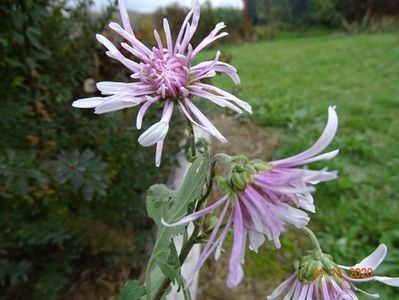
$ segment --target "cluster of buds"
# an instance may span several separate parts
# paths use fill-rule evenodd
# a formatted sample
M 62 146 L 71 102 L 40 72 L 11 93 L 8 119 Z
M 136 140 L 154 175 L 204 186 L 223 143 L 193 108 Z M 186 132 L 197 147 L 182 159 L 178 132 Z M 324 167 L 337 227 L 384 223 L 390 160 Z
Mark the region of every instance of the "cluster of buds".
M 325 254 L 318 249 L 301 258 L 296 267 L 296 272 L 276 288 L 272 294 L 266 298 L 270 300 L 280 299 L 283 295 L 287 299 L 299 300 L 308 299 L 323 299 L 336 300 L 341 299 L 358 300 L 357 292 L 361 293 L 371 298 L 379 298 L 379 294 L 370 294 L 355 286 L 355 283 L 377 281 L 390 286 L 399 287 L 399 278 L 380 276 L 375 276 L 374 272 L 386 257 L 387 251 L 387 247 L 382 243 L 374 252 L 357 264 L 351 267 L 339 265 L 335 263 L 331 255 Z M 348 276 L 344 270 L 358 269 L 357 268 L 371 270 L 370 275 L 364 278 L 360 278 Z
M 244 191 L 247 185 L 253 183 L 253 176 L 261 172 L 269 172 L 272 170 L 272 166 L 267 162 L 260 160 L 261 159 L 249 160 L 246 156 L 241 155 L 237 156 L 232 156 L 229 160 L 231 170 L 226 177 L 218 176 L 215 177 L 215 180 L 218 185 L 224 192 L 233 194 L 238 193 Z
M 313 281 L 324 276 L 332 276 L 338 280 L 343 277 L 344 272 L 334 261 L 332 256 L 328 254 L 325 254 L 319 251 L 310 251 L 309 254 L 302 257 L 297 264 L 296 269 L 297 274 L 300 281 L 304 283 L 308 283 Z

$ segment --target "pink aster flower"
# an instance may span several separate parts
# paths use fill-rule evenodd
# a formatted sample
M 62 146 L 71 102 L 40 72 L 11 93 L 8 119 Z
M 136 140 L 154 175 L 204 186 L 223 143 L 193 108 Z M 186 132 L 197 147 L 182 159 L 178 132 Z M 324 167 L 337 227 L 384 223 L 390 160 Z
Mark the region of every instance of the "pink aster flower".
M 342 269 L 353 270 L 351 269 L 372 270 L 371 276 L 361 279 L 357 279 L 337 271 L 332 275 L 325 273 L 310 280 L 300 280 L 296 272 L 274 290 L 274 292 L 266 298 L 269 300 L 279 299 L 284 296 L 284 299 L 301 300 L 321 299 L 330 300 L 359 300 L 354 292 L 360 292 L 371 298 L 379 298 L 379 294 L 370 294 L 356 287 L 354 283 L 362 282 L 377 281 L 390 286 L 399 287 L 399 278 L 384 277 L 378 276 L 374 276 L 374 272 L 384 259 L 387 253 L 387 247 L 382 243 L 374 252 L 353 267 L 340 266 Z
M 141 105 L 137 118 L 137 128 L 141 129 L 144 115 L 151 106 L 160 106 L 164 108 L 162 117 L 160 122 L 152 126 L 139 137 L 139 143 L 146 147 L 156 145 L 156 166 L 160 165 L 163 143 L 169 128 L 168 124 L 175 104 L 179 107 L 187 119 L 211 134 L 222 142 L 227 142 L 226 139 L 197 107 L 192 100 L 194 96 L 203 98 L 220 106 L 229 108 L 239 113 L 244 111 L 251 112 L 251 106 L 233 95 L 212 85 L 200 82 L 203 79 L 213 77 L 218 73 L 225 73 L 237 84 L 241 83 L 234 66 L 219 61 L 220 54 L 219 50 L 212 61 L 205 61 L 193 66 L 192 61 L 198 54 L 202 50 L 218 39 L 228 34 L 220 31 L 225 28 L 224 23 L 219 23 L 203 41 L 194 48 L 190 42 L 197 28 L 200 16 L 200 7 L 197 0 L 192 0 L 192 9 L 184 20 L 176 40 L 173 42 L 168 20 L 164 19 L 163 27 L 166 38 L 166 46 L 162 41 L 158 32 L 154 30 L 156 47 L 149 48 L 137 39 L 131 27 L 126 6 L 125 0 L 118 0 L 123 27 L 111 21 L 110 28 L 127 40 L 120 45 L 137 59 L 134 61 L 125 56 L 104 36 L 97 34 L 97 40 L 109 50 L 105 53 L 110 57 L 118 61 L 131 72 L 131 77 L 134 81 L 130 83 L 118 82 L 98 82 L 97 87 L 104 96 L 81 99 L 74 102 L 72 106 L 80 108 L 95 108 L 95 113 L 100 114 Z
M 307 150 L 292 157 L 267 163 L 258 160 L 248 161 L 238 164 L 232 160 L 232 170 L 226 179 L 227 195 L 205 209 L 193 213 L 173 224 L 168 224 L 163 220 L 164 226 L 177 226 L 193 221 L 210 213 L 223 205 L 223 209 L 205 246 L 199 259 L 195 271 L 199 270 L 211 253 L 215 251 L 215 259 L 219 258 L 222 248 L 223 242 L 229 229 L 233 228 L 234 238 L 229 264 L 229 272 L 226 284 L 231 288 L 236 287 L 243 278 L 243 270 L 241 265 L 244 261 L 245 245 L 248 237 L 251 250 L 257 252 L 259 247 L 263 244 L 266 238 L 274 243 L 278 249 L 281 245 L 279 239 L 280 234 L 284 231 L 286 223 L 299 228 L 306 226 L 309 221 L 309 216 L 304 210 L 315 212 L 312 195 L 310 193 L 314 191 L 313 184 L 337 178 L 336 172 L 329 172 L 324 169 L 319 171 L 295 168 L 309 163 L 333 158 L 338 154 L 338 150 L 326 153 L 320 154 L 332 141 L 338 127 L 338 118 L 334 108 L 330 106 L 328 121 L 323 133 L 317 142 Z M 216 237 L 220 230 L 223 231 Z M 221 225 L 226 220 L 225 225 Z M 188 280 L 188 285 L 192 281 Z

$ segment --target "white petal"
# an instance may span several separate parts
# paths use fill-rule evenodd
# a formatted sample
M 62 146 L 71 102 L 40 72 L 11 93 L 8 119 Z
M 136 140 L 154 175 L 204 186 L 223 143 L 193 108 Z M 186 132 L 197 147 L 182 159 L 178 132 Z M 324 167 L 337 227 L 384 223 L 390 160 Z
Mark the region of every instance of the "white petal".
M 156 167 L 159 167 L 161 163 L 162 154 L 164 142 L 163 140 L 162 140 L 158 142 L 156 148 L 156 152 L 155 161 Z
M 96 85 L 98 90 L 100 90 L 103 94 L 110 95 L 121 93 L 131 92 L 132 88 L 127 83 L 119 82 L 104 81 L 102 82 L 98 82 Z
M 293 165 L 301 164 L 301 161 L 309 159 L 323 151 L 331 142 L 335 136 L 338 126 L 338 117 L 334 107 L 330 106 L 328 112 L 328 120 L 325 128 L 322 134 L 315 144 L 314 144 L 308 149 L 298 154 L 288 158 L 272 162 L 273 165 L 278 166 L 285 166 L 286 164 L 290 164 L 290 166 L 295 166 Z
M 298 206 L 304 209 L 313 213 L 315 213 L 315 207 L 313 198 L 311 194 L 307 194 L 303 195 L 297 195 L 298 202 Z
M 249 231 L 248 234 L 249 234 L 250 248 L 253 251 L 257 253 L 259 248 L 265 241 L 265 237 L 264 235 L 253 231 Z
M 376 276 L 372 278 L 376 279 L 375 280 L 390 286 L 397 287 L 399 287 L 399 278 L 385 277 Z
M 356 287 L 357 286 L 352 285 L 352 286 L 354 290 L 363 294 L 370 298 L 374 298 L 375 299 L 379 298 L 379 294 L 378 293 L 372 294 L 369 293 L 361 289 Z
M 352 267 L 355 268 L 370 268 L 374 270 L 380 265 L 385 258 L 387 253 L 387 249 L 386 245 L 382 244 L 381 244 L 368 256 L 359 263 Z
M 161 121 L 153 125 L 149 128 L 139 137 L 138 141 L 142 146 L 147 147 L 151 146 L 164 139 L 166 136 L 169 129 L 169 124 L 170 123 Z
M 277 299 L 277 297 L 281 295 L 281 293 L 285 291 L 288 287 L 291 283 L 292 284 L 296 277 L 295 273 L 286 280 L 276 288 L 270 296 L 267 296 L 267 298 L 268 300 L 272 300 Z
M 78 108 L 94 108 L 103 103 L 106 99 L 102 97 L 93 97 L 89 98 L 86 98 L 77 100 L 72 103 L 72 106 Z
M 132 34 L 133 34 L 133 30 L 132 30 L 131 26 L 127 9 L 126 4 L 126 0 L 119 0 L 118 3 L 119 8 L 122 22 L 124 27 L 126 31 Z
M 119 110 L 126 108 L 133 107 L 138 105 L 138 102 L 126 100 L 123 100 L 123 96 L 120 97 L 122 98 L 119 98 L 107 101 L 96 107 L 95 112 L 97 114 L 101 114 Z

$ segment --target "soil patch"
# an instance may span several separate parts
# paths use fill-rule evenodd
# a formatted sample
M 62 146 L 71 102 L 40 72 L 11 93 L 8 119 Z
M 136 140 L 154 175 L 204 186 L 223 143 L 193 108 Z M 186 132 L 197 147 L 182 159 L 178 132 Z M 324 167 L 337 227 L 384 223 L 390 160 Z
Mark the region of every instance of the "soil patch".
M 279 130 L 261 127 L 249 121 L 236 119 L 236 117 L 223 115 L 219 115 L 211 121 L 229 141 L 229 143 L 222 144 L 213 139 L 212 146 L 212 153 L 225 153 L 231 155 L 245 155 L 251 159 L 259 158 L 265 160 L 271 160 L 281 140 L 282 134 Z M 271 287 L 265 286 L 264 278 L 250 277 L 246 276 L 244 280 L 237 289 L 231 290 L 226 286 L 226 279 L 228 271 L 229 247 L 229 241 L 227 241 L 226 253 L 216 262 L 213 258 L 209 259 L 201 270 L 199 287 L 197 297 L 200 300 L 246 300 L 265 299 L 266 295 L 271 291 Z M 213 193 L 211 201 L 215 201 L 221 195 L 217 191 Z

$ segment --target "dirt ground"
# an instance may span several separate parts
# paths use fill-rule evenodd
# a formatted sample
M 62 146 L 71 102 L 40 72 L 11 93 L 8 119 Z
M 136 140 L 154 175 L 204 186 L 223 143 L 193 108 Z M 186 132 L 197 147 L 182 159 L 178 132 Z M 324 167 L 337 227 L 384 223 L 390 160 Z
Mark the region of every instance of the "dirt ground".
M 212 153 L 222 152 L 231 155 L 241 154 L 253 158 L 258 158 L 266 160 L 270 160 L 275 152 L 281 136 L 277 131 L 258 126 L 249 121 L 240 120 L 232 116 L 218 115 L 218 118 L 211 120 L 214 124 L 230 142 L 226 144 L 222 144 L 213 139 L 212 144 Z M 256 278 L 246 277 L 243 283 L 235 290 L 229 290 L 226 286 L 226 277 L 227 271 L 228 255 L 223 255 L 217 263 L 212 259 L 209 259 L 205 266 L 201 269 L 199 291 L 197 297 L 198 300 L 241 300 L 264 299 L 267 294 L 271 290 L 264 286 L 263 283 Z M 132 278 L 138 279 L 139 273 L 132 274 L 133 267 L 128 260 L 119 264 L 103 270 L 89 270 L 82 273 L 79 280 L 69 288 L 60 300 L 116 300 L 120 288 L 127 279 Z M 212 197 L 217 198 L 217 191 Z
M 228 140 L 230 143 L 222 144 L 213 139 L 211 150 L 213 154 L 221 152 L 231 155 L 245 155 L 251 159 L 259 158 L 265 160 L 270 160 L 274 154 L 280 141 L 281 135 L 278 131 L 257 126 L 253 122 L 245 121 L 241 121 L 232 116 L 219 115 L 217 119 L 211 120 L 214 124 Z M 212 256 L 201 270 L 200 277 L 199 290 L 197 296 L 197 300 L 250 300 L 265 299 L 266 295 L 270 292 L 270 288 L 266 287 L 263 282 L 259 282 L 258 278 L 250 278 L 246 277 L 239 287 L 234 290 L 227 289 L 226 280 L 228 269 L 228 254 L 222 255 L 217 263 Z M 213 196 L 214 200 L 218 195 L 217 191 Z

